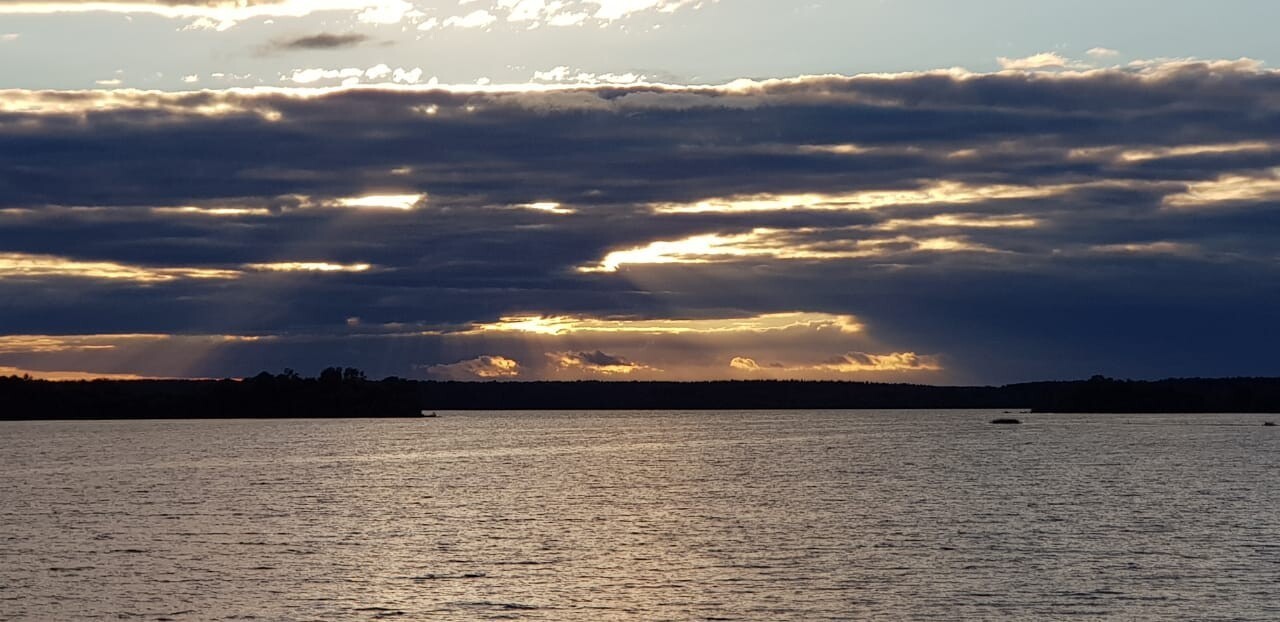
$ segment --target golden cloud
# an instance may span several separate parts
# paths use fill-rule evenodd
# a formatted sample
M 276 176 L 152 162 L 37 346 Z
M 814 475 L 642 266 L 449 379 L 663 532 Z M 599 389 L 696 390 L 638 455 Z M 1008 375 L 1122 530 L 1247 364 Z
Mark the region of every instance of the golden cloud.
M 180 335 L 139 333 L 135 334 L 121 333 L 115 334 L 57 335 L 0 335 L 0 354 L 38 354 L 80 352 L 111 351 L 128 347 L 173 341 L 181 341 L 184 346 L 189 346 L 198 342 L 209 343 L 222 343 L 253 342 L 271 339 L 271 337 L 248 335 Z
M 746 357 L 734 357 L 729 364 L 730 369 L 751 373 L 771 372 L 786 375 L 810 375 L 815 372 L 823 372 L 839 374 L 850 374 L 872 372 L 936 372 L 944 370 L 937 356 L 921 355 L 911 352 L 898 352 L 886 354 L 875 354 L 860 352 L 850 352 L 816 364 L 789 365 L 778 363 L 766 366 L 759 364 L 755 359 Z
M 170 338 L 166 334 L 109 334 L 107 335 L 0 335 L 0 353 L 38 353 L 83 352 L 99 350 L 111 350 L 128 343 L 139 343 L 160 341 Z
M 1041 198 L 1059 195 L 1083 186 L 1079 184 L 1064 184 L 1033 186 L 1005 184 L 978 185 L 952 181 L 936 181 L 913 189 L 873 190 L 845 193 L 765 194 L 741 195 L 707 199 L 686 203 L 656 203 L 649 206 L 655 213 L 672 214 L 715 213 L 740 213 L 797 210 L 863 210 L 906 205 L 969 204 L 994 200 Z
M 429 366 L 425 368 L 426 373 L 429 378 L 441 380 L 487 380 L 512 379 L 521 376 L 521 366 L 517 361 L 503 356 L 493 355 L 484 355 L 473 359 L 461 361 L 454 363 Z
M 166 282 L 181 279 L 232 279 L 241 276 L 241 271 L 224 269 L 183 267 L 146 267 L 107 261 L 85 261 L 50 255 L 18 253 L 0 253 L 0 279 L 34 279 L 52 277 L 86 278 L 100 280 L 119 280 L 146 283 Z
M 598 264 L 579 266 L 577 270 L 584 273 L 612 273 L 627 265 L 690 264 L 720 263 L 746 259 L 796 260 L 825 261 L 885 257 L 905 252 L 973 252 L 996 253 L 1000 250 L 958 237 L 938 237 L 918 239 L 908 236 L 847 240 L 814 240 L 810 238 L 831 230 L 808 228 L 784 230 L 780 229 L 757 228 L 746 234 L 705 234 L 674 241 L 656 241 L 643 246 L 608 253 Z M 847 228 L 849 232 L 856 233 L 859 228 Z
M 628 375 L 642 371 L 659 372 L 663 370 L 635 362 L 622 357 L 607 354 L 599 350 L 587 351 L 550 352 L 545 354 L 552 366 L 559 371 L 578 371 L 606 376 Z
M 260 263 L 248 264 L 244 267 L 250 270 L 265 272 L 363 272 L 371 269 L 372 265 L 367 263 L 343 264 L 324 262 L 277 262 L 273 263 Z
M 1223 175 L 1214 180 L 1197 182 L 1188 185 L 1184 192 L 1167 196 L 1164 200 L 1164 206 L 1175 208 L 1211 207 L 1217 205 L 1244 202 L 1274 201 L 1280 199 L 1280 167 L 1261 174 L 1235 174 Z
M 854 316 L 819 313 L 789 312 L 734 318 L 708 319 L 662 319 L 596 318 L 576 316 L 506 316 L 495 322 L 476 324 L 464 331 L 444 334 L 453 335 L 474 335 L 490 333 L 521 333 L 543 335 L 564 335 L 584 333 L 645 334 L 655 335 L 672 334 L 762 333 L 799 329 L 830 330 L 842 333 L 858 333 L 864 329 Z

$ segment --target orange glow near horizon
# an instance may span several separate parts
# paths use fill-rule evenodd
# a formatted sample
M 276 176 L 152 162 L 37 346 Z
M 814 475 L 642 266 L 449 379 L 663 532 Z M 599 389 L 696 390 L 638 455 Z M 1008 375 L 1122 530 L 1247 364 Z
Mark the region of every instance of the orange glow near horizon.
M 138 380 L 171 379 L 151 376 L 143 376 L 134 374 L 75 371 L 54 371 L 32 370 L 8 366 L 0 366 L 0 377 L 22 377 L 27 376 L 34 379 L 61 382 L 104 380 Z

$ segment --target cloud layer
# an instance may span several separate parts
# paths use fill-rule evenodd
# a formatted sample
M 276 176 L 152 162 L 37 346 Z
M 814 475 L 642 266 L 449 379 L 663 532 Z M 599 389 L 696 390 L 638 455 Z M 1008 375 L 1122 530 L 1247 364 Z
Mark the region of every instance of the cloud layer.
M 1159 63 L 1111 70 L 823 76 L 701 87 L 649 85 L 232 90 L 191 93 L 0 91 L 0 300 L 0 324 L 15 338 L 158 333 L 168 338 L 98 350 L 0 350 L 0 366 L 165 375 L 237 374 L 316 361 L 364 366 L 374 374 L 498 377 L 757 377 L 762 374 L 925 381 L 1000 381 L 1052 376 L 1274 373 L 1269 313 L 1280 302 L 1275 241 L 1280 233 L 1280 75 L 1248 61 Z M 186 339 L 202 344 L 178 357 Z
M 435 0 L 414 2 L 406 0 L 6 0 L 0 3 L 0 14 L 59 14 L 89 12 L 137 13 L 192 20 L 188 27 L 225 30 L 251 19 L 300 17 L 323 12 L 345 12 L 355 15 L 359 21 L 371 24 L 416 24 L 420 31 L 440 28 L 486 28 L 500 22 L 520 28 L 579 26 L 587 24 L 606 24 L 642 13 L 672 13 L 687 7 L 695 8 L 711 0 L 471 0 L 460 2 Z

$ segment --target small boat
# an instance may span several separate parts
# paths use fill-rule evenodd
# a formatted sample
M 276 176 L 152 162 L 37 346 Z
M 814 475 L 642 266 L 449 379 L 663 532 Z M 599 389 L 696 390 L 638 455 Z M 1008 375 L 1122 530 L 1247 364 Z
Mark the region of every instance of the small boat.
M 990 424 L 1005 425 L 1016 425 L 1021 424 L 1021 421 L 1015 418 L 998 418 L 991 421 Z
M 425 410 L 421 410 L 420 413 L 420 417 L 431 418 L 436 418 L 440 416 L 433 410 L 429 413 Z
M 1263 423 L 1264 428 L 1265 427 L 1276 427 L 1277 423 L 1270 421 L 1268 421 Z

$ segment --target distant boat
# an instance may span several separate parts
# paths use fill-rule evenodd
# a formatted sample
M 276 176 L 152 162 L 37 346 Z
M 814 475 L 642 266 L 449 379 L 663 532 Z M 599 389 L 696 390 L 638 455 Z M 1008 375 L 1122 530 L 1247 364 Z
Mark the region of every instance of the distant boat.
M 434 411 L 428 412 L 423 409 L 420 413 L 421 417 L 431 418 L 435 418 L 440 416 Z
M 1020 420 L 1013 418 L 998 418 L 991 421 L 990 423 L 1000 425 L 1014 425 L 1021 424 Z
M 1266 427 L 1275 427 L 1277 424 L 1275 422 L 1267 421 L 1269 422 L 1264 422 L 1263 426 Z

